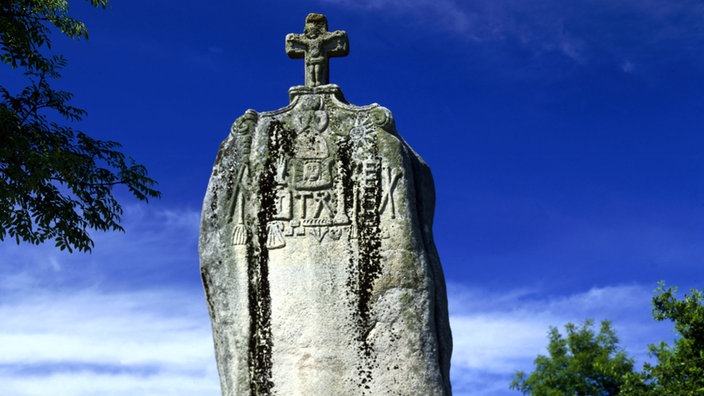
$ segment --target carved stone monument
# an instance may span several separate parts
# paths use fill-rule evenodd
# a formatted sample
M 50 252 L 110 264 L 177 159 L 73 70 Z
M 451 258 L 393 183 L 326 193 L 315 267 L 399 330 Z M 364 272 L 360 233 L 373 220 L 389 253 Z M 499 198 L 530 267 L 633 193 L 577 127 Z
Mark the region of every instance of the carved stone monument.
M 236 120 L 228 137 L 221 144 L 204 201 L 199 243 L 202 276 L 212 321 L 217 361 L 223 395 L 451 395 L 449 371 L 452 344 L 448 318 L 445 284 L 432 233 L 434 190 L 430 169 L 396 132 L 391 112 L 376 104 L 359 107 L 346 102 L 339 87 L 329 83 L 329 56 L 345 56 L 350 49 L 345 31 L 328 32 L 324 15 L 309 14 L 302 34 L 289 34 L 286 38 L 286 51 L 291 58 L 305 59 L 305 85 L 290 88 L 290 104 L 280 110 L 259 113 L 249 109 Z

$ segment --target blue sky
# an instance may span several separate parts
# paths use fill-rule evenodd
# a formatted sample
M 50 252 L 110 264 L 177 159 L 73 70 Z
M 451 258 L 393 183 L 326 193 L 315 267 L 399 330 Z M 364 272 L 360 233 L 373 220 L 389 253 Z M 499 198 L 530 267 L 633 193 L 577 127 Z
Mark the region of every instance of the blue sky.
M 123 190 L 126 234 L 96 234 L 93 254 L 66 254 L 49 246 L 0 245 L 0 380 L 7 395 L 208 395 L 219 393 L 208 316 L 198 273 L 197 238 L 200 207 L 217 149 L 233 121 L 249 107 L 262 112 L 286 106 L 288 87 L 303 83 L 303 62 L 286 58 L 283 36 L 301 32 L 307 12 L 326 13 L 331 30 L 347 30 L 350 41 L 350 56 L 331 60 L 331 82 L 339 84 L 349 102 L 360 105 L 377 102 L 393 111 L 398 131 L 432 167 L 437 193 L 435 236 L 449 287 L 450 310 L 455 344 L 452 373 L 455 395 L 518 396 L 507 387 L 514 370 L 529 370 L 536 355 L 544 351 L 548 327 L 589 318 L 612 320 L 628 353 L 643 361 L 647 344 L 672 339 L 671 327 L 651 320 L 649 300 L 659 279 L 684 289 L 703 287 L 704 187 L 704 4 L 696 1 L 634 0 L 577 0 L 573 1 L 343 0 L 229 2 L 221 1 L 114 1 L 108 10 L 96 10 L 74 0 L 74 14 L 87 23 L 91 40 L 78 42 L 55 38 L 54 49 L 70 61 L 57 85 L 75 93 L 74 103 L 90 113 L 78 127 L 98 138 L 118 141 L 158 179 L 164 198 L 147 205 L 137 203 Z M 1 74 L 2 84 L 16 84 L 17 75 Z

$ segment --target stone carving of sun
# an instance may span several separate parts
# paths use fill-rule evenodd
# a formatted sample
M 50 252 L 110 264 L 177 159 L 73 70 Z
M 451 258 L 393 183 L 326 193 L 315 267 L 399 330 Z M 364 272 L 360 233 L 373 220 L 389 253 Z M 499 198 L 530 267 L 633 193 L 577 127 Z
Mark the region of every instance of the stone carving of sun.
M 374 125 L 369 117 L 357 117 L 354 122 L 354 123 L 349 132 L 349 137 L 353 152 L 352 158 L 356 161 L 361 161 L 368 155 L 374 143 Z

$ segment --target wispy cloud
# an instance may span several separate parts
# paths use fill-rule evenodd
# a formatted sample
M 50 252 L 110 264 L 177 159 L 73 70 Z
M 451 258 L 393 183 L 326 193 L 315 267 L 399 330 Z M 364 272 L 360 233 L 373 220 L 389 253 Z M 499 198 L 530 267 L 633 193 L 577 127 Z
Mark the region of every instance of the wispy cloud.
M 67 396 L 91 396 L 96 395 L 113 396 L 136 395 L 165 396 L 194 395 L 217 395 L 220 391 L 219 386 L 204 386 L 200 378 L 189 377 L 178 373 L 169 373 L 156 376 L 134 376 L 122 374 L 111 375 L 99 374 L 88 372 L 79 372 L 64 374 L 55 374 L 30 378 L 4 377 L 0 374 L 0 378 L 3 382 L 3 393 L 9 396 L 42 396 L 46 395 Z
M 476 15 L 468 11 L 466 6 L 458 4 L 455 0 L 416 0 L 408 1 L 386 0 L 320 0 L 324 3 L 332 3 L 359 10 L 376 12 L 381 11 L 418 17 L 423 16 L 423 21 L 427 21 L 451 29 L 455 31 L 464 32 L 471 28 L 475 22 Z
M 482 0 L 469 2 L 456 0 L 367 0 L 363 1 L 343 0 L 319 0 L 324 3 L 331 3 L 361 11 L 385 12 L 404 18 L 411 18 L 414 23 L 455 34 L 474 42 L 495 45 L 501 43 L 532 53 L 533 59 L 556 53 L 577 64 L 609 64 L 626 72 L 633 72 L 640 63 L 658 61 L 665 53 L 680 52 L 680 56 L 691 57 L 701 60 L 701 49 L 704 45 L 704 29 L 700 22 L 704 12 L 704 6 L 698 1 L 673 2 L 664 0 L 629 0 L 617 2 L 602 0 L 581 0 L 566 2 L 554 0 L 522 0 L 496 1 Z
M 544 296 L 537 290 L 522 290 L 506 293 L 497 293 L 486 290 L 451 284 L 449 290 L 451 321 L 454 343 L 452 374 L 453 387 L 457 394 L 494 396 L 516 394 L 507 390 L 512 376 L 517 370 L 532 371 L 532 362 L 538 354 L 546 354 L 547 333 L 550 326 L 561 328 L 568 322 L 581 323 L 586 319 L 611 320 L 625 350 L 642 363 L 647 357 L 646 350 L 647 344 L 671 339 L 671 326 L 665 323 L 657 323 L 650 316 L 650 299 L 653 287 L 635 286 L 622 286 L 597 288 L 565 296 Z
M 54 293 L 44 290 L 0 306 L 0 315 L 7 319 L 0 326 L 0 379 L 9 395 L 42 395 L 48 392 L 59 395 L 122 394 L 131 393 L 159 395 L 216 394 L 218 390 L 209 322 L 201 296 L 196 291 L 154 290 L 114 293 L 103 293 L 93 288 L 69 293 Z M 645 347 L 644 339 L 654 343 L 670 330 L 648 319 L 650 288 L 634 286 L 598 288 L 568 296 L 540 297 L 535 291 L 523 290 L 500 294 L 453 284 L 450 288 L 451 321 L 454 335 L 453 382 L 457 394 L 508 395 L 507 385 L 515 369 L 530 370 L 533 359 L 540 353 L 545 353 L 548 326 L 560 326 L 569 321 L 578 322 L 591 317 L 597 319 L 612 318 L 624 345 L 632 355 L 638 347 Z
M 33 290 L 22 298 L 0 304 L 0 352 L 0 380 L 3 384 L 3 395 L 107 395 L 130 394 L 171 395 L 216 394 L 218 389 L 210 326 L 204 302 L 195 293 L 176 290 L 149 290 L 115 293 L 105 293 L 95 289 L 85 289 L 69 293 L 46 290 Z
M 165 395 L 218 394 L 219 388 L 213 350 L 210 323 L 198 273 L 197 240 L 199 213 L 194 210 L 165 210 L 133 206 L 127 208 L 124 218 L 125 233 L 94 234 L 96 245 L 93 254 L 62 253 L 49 245 L 38 247 L 0 243 L 0 335 L 0 380 L 3 395 L 113 395 L 136 394 Z
M 127 232 L 93 233 L 95 244 L 92 254 L 61 252 L 50 243 L 38 246 L 16 245 L 11 241 L 0 244 L 0 295 L 38 288 L 67 288 L 71 290 L 93 286 L 112 290 L 140 288 L 158 283 L 163 286 L 178 284 L 194 286 L 199 286 L 197 245 L 199 216 L 199 211 L 149 208 L 135 205 L 126 207 L 122 222 Z
M 134 394 L 167 395 L 215 394 L 219 392 L 209 319 L 198 275 L 197 243 L 198 213 L 194 210 L 150 210 L 133 207 L 125 215 L 126 234 L 96 234 L 96 251 L 91 255 L 63 254 L 50 247 L 0 245 L 0 365 L 0 382 L 7 396 L 54 395 L 111 395 Z M 467 394 L 493 396 L 508 394 L 507 385 L 516 369 L 530 370 L 534 358 L 545 351 L 547 328 L 588 319 L 611 319 L 627 351 L 642 361 L 647 343 L 669 340 L 670 328 L 651 319 L 649 305 L 654 285 L 632 285 L 594 288 L 567 295 L 546 295 L 539 288 L 496 291 L 451 282 L 449 289 L 450 309 L 454 340 L 452 379 L 457 396 Z M 174 281 L 174 272 L 190 281 Z

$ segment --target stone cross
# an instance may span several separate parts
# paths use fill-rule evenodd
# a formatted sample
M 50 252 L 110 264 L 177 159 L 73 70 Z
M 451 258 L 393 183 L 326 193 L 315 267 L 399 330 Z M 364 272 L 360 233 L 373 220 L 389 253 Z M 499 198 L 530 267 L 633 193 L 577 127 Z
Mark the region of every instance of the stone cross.
M 303 34 L 287 34 L 286 39 L 286 52 L 290 58 L 304 58 L 305 66 L 305 87 L 313 87 L 329 84 L 329 58 L 345 56 L 349 54 L 349 44 L 346 32 L 340 31 L 328 32 L 327 20 L 324 15 L 312 13 L 307 16 Z

